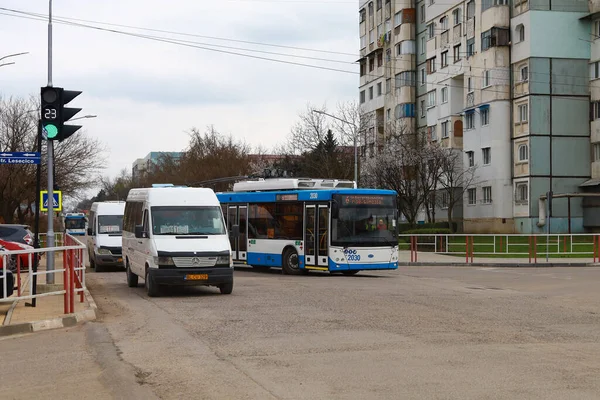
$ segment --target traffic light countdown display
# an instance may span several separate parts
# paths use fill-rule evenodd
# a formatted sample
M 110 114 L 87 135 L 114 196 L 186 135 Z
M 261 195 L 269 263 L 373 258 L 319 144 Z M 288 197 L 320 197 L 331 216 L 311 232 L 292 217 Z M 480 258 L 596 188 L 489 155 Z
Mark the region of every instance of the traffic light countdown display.
M 64 90 L 63 88 L 46 86 L 41 88 L 41 116 L 43 137 L 48 140 L 54 140 L 63 141 L 69 137 L 82 127 L 78 125 L 64 125 L 69 120 L 81 110 L 81 108 L 68 108 L 64 106 L 83 92 L 79 91 Z

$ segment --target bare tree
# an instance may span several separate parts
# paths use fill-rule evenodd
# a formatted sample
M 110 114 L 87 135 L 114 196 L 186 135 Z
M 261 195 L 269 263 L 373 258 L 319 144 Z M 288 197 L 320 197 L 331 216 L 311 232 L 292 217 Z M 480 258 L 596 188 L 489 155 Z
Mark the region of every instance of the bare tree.
M 101 156 L 103 149 L 99 142 L 86 136 L 84 132 L 79 132 L 67 140 L 57 144 L 55 151 L 55 164 L 56 182 L 65 196 L 72 196 L 79 191 L 92 187 L 96 184 L 94 177 L 101 168 L 103 164 Z M 37 135 L 39 106 L 33 97 L 27 99 L 23 98 L 14 98 L 0 99 L 0 151 L 24 151 L 31 152 L 37 150 Z M 35 190 L 36 166 L 32 165 L 13 164 L 0 166 L 0 215 L 5 222 L 13 222 L 16 215 L 20 222 L 25 222 L 25 218 L 32 213 L 32 209 L 36 196 Z M 46 176 L 46 154 L 43 154 L 42 167 L 42 176 Z
M 460 149 L 450 148 L 438 148 L 437 151 L 438 158 L 439 174 L 437 182 L 437 193 L 442 194 L 445 198 L 445 202 L 444 206 L 447 207 L 447 220 L 452 233 L 454 231 L 453 216 L 454 208 L 462 202 L 464 195 L 472 185 L 476 184 L 476 175 L 477 165 L 464 167 L 463 162 L 463 154 Z

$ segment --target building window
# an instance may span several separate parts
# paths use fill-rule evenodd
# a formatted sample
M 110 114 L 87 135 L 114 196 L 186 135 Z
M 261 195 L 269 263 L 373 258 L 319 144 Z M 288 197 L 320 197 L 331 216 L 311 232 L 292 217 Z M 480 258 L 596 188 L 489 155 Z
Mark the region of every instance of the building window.
M 382 0 L 377 0 L 376 3 L 376 9 L 379 10 L 382 8 Z
M 445 16 L 440 19 L 441 30 L 444 31 L 448 29 L 448 18 Z
M 445 190 L 441 195 L 441 205 L 440 205 L 442 209 L 448 209 L 448 194 Z
M 483 165 L 487 165 L 491 164 L 491 148 L 489 147 L 485 148 L 482 148 L 482 155 Z
M 444 68 L 448 66 L 448 51 L 446 51 L 441 53 L 441 68 Z
M 369 41 L 372 45 L 375 41 L 375 32 L 374 30 L 370 30 L 369 33 Z
M 468 93 L 472 93 L 473 91 L 473 86 L 472 77 L 468 77 L 467 80 L 467 85 Z
M 426 83 L 426 72 L 424 68 L 420 70 L 420 84 L 423 85 Z
M 371 2 L 368 4 L 369 16 L 373 16 L 374 12 L 373 7 L 373 3 Z
M 397 27 L 401 25 L 402 21 L 402 16 L 401 12 L 399 12 L 394 15 L 394 26 Z
M 453 18 L 453 23 L 455 26 L 461 23 L 460 13 L 460 9 L 458 8 L 452 11 Z
M 425 36 L 421 36 L 421 54 L 425 54 L 426 46 L 426 38 Z
M 474 112 L 470 112 L 465 114 L 465 129 L 474 129 L 475 126 L 474 121 Z
M 443 121 L 441 125 L 442 134 L 442 138 L 448 138 L 449 136 L 449 121 Z
M 468 204 L 471 205 L 475 205 L 477 201 L 476 190 L 476 188 L 470 188 L 467 190 L 468 194 Z
M 396 45 L 397 51 L 397 55 L 410 54 L 416 54 L 415 43 L 413 40 L 406 40 Z
M 467 19 L 471 19 L 474 18 L 475 14 L 475 4 L 474 0 L 472 0 L 467 3 Z
M 383 64 L 383 53 L 381 52 L 379 52 L 377 56 L 377 66 L 378 68 L 382 66 Z
M 396 105 L 396 118 L 411 118 L 415 117 L 415 111 L 414 109 L 415 107 L 413 103 L 405 103 L 401 104 Z
M 427 73 L 430 74 L 435 73 L 436 71 L 436 57 L 434 57 L 427 60 Z
M 391 50 L 392 49 L 387 49 L 386 52 L 386 62 L 391 62 L 392 55 Z
M 517 183 L 516 186 L 516 203 L 527 203 L 528 201 L 528 184 L 526 183 Z
M 519 122 L 528 122 L 528 104 L 522 104 L 518 106 L 519 120 Z
M 484 126 L 489 125 L 489 107 L 488 107 L 480 109 L 480 111 L 481 125 Z
M 474 38 L 472 38 L 467 40 L 467 57 L 470 57 L 474 55 L 475 51 L 475 43 Z
M 528 66 L 522 66 L 520 70 L 520 78 L 521 82 L 525 82 L 528 81 L 529 74 L 528 73 Z
M 483 73 L 483 86 L 481 87 L 485 88 L 491 86 L 490 79 L 490 72 L 489 70 L 485 70 Z
M 366 48 L 367 44 L 367 37 L 368 36 L 364 35 L 360 37 L 360 45 L 361 49 L 362 49 Z
M 461 45 L 459 44 L 455 46 L 454 45 L 453 52 L 454 63 L 459 62 L 457 61 L 461 60 Z
M 525 29 L 523 24 L 518 24 L 516 30 L 518 41 L 517 43 L 524 42 L 525 38 Z
M 426 107 L 425 100 L 421 100 L 420 105 L 421 116 L 422 118 L 425 117 L 426 113 Z
M 425 22 L 426 20 L 425 4 L 421 4 L 420 9 L 420 18 L 421 22 Z
M 361 9 L 359 12 L 359 23 L 362 23 L 366 21 L 366 11 L 365 9 Z
M 386 79 L 386 94 L 389 94 L 391 91 L 391 78 L 387 78 L 389 79 Z
M 594 40 L 600 38 L 600 20 L 596 20 L 593 25 L 592 40 Z
M 369 60 L 369 71 L 372 72 L 374 70 L 375 66 L 375 59 L 374 57 L 370 57 Z
M 468 167 L 473 167 L 474 165 L 474 152 L 472 151 L 467 151 L 466 153 L 467 157 Z
M 590 105 L 590 120 L 593 121 L 600 118 L 600 102 L 596 101 L 597 102 L 591 102 Z
M 528 161 L 528 145 L 526 144 L 520 144 L 518 147 L 518 160 L 519 162 L 523 162 Z
M 428 134 L 430 141 L 436 141 L 437 139 L 436 125 L 432 125 L 434 126 L 428 126 Z
M 595 143 L 591 146 L 593 146 L 593 162 L 600 161 L 600 143 Z
M 391 119 L 391 110 L 389 107 L 386 111 L 386 115 L 387 121 L 390 121 Z
M 381 96 L 382 94 L 382 82 L 378 82 L 377 85 L 377 96 Z
M 429 92 L 428 93 L 428 108 L 435 107 L 436 103 L 436 91 L 434 90 Z
M 482 12 L 492 7 L 493 6 L 497 6 L 508 5 L 508 0 L 483 0 L 482 5 Z
M 447 103 L 448 101 L 448 91 L 447 87 L 443 87 L 441 90 L 441 103 Z
M 484 204 L 488 204 L 492 203 L 492 187 L 490 186 L 486 186 L 482 188 L 483 198 L 483 202 Z
M 369 87 L 369 100 L 372 100 L 373 98 L 373 86 Z
M 416 72 L 414 71 L 405 71 L 395 75 L 396 83 L 396 88 L 398 88 L 404 86 L 415 86 L 416 80 Z
M 592 79 L 596 79 L 600 78 L 600 61 L 597 61 L 590 64 L 590 78 Z
M 390 21 L 389 19 L 385 21 L 385 29 L 386 33 L 391 33 L 391 19 Z
M 429 40 L 434 38 L 435 36 L 435 28 L 434 23 L 430 23 L 432 24 L 427 25 L 427 29 L 428 37 Z
M 360 92 L 360 103 L 365 103 L 365 92 L 364 90 Z
M 505 46 L 509 44 L 509 29 L 494 27 L 489 30 L 481 33 L 481 48 L 482 52 L 487 50 L 492 47 L 501 46 Z

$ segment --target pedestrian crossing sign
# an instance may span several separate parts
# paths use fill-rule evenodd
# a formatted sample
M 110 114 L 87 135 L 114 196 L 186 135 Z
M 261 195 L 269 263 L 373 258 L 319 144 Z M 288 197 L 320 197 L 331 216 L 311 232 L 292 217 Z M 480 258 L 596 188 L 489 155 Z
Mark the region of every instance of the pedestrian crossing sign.
M 53 191 L 53 211 L 62 211 L 62 191 Z M 49 201 L 48 191 L 40 191 L 40 211 L 48 212 L 48 199 Z

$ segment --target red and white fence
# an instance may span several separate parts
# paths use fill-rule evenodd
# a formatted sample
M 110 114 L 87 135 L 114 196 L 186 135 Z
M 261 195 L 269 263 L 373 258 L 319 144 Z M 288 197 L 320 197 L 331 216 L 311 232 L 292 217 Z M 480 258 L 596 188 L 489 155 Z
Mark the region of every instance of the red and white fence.
M 74 313 L 75 307 L 75 297 L 78 296 L 80 302 L 84 302 L 85 288 L 85 264 L 84 257 L 86 246 L 76 238 L 70 235 L 66 235 L 60 239 L 61 246 L 47 247 L 36 249 L 0 252 L 3 267 L 0 271 L 0 275 L 3 279 L 0 289 L 0 302 L 11 302 L 22 300 L 36 299 L 51 296 L 62 295 L 64 299 L 64 314 Z M 39 293 L 33 288 L 39 277 L 46 277 L 51 274 L 55 277 L 53 281 L 62 286 L 61 290 Z M 16 285 L 16 290 L 11 296 L 7 296 L 10 291 L 8 285 L 8 264 L 16 257 L 16 269 L 13 274 Z M 46 270 L 44 260 L 53 255 L 62 254 L 62 257 L 54 257 L 55 262 L 54 269 L 50 271 Z M 39 257 L 40 261 L 36 272 L 34 270 L 34 258 Z M 23 286 L 24 274 L 30 279 Z M 27 268 L 22 268 L 23 261 L 27 263 Z

